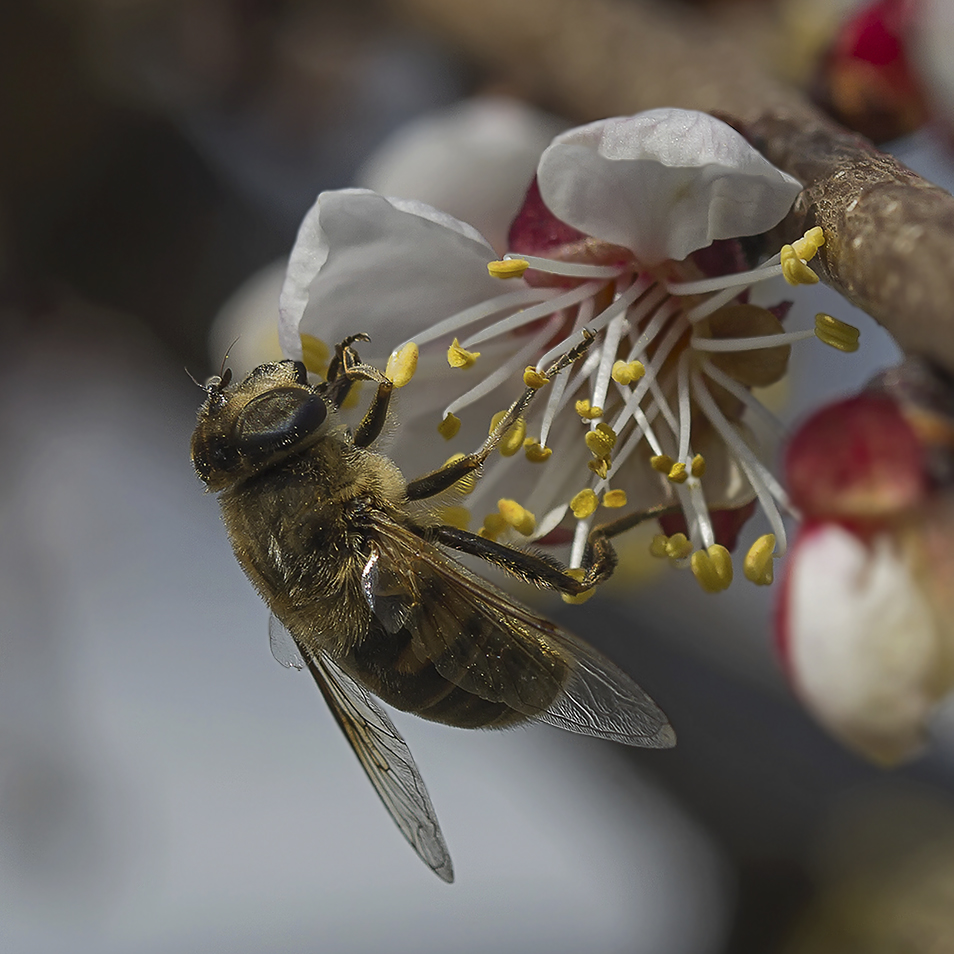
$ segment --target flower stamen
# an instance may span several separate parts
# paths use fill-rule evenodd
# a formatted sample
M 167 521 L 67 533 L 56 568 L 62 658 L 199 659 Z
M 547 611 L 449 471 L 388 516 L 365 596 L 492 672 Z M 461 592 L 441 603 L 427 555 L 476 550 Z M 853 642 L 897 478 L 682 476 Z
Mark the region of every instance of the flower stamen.
M 855 327 L 832 316 L 825 313 L 818 313 L 815 317 L 814 335 L 824 343 L 838 350 L 848 353 L 856 352 L 859 347 L 860 330 Z

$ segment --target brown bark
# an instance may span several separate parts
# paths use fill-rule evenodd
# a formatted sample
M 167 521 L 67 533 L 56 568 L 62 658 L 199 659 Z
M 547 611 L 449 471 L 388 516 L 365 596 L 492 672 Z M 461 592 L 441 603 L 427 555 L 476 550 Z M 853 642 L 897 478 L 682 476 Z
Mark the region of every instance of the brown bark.
M 755 64 L 754 58 L 712 19 L 671 2 L 665 6 L 643 0 L 389 0 L 398 11 L 442 35 L 479 62 L 513 81 L 530 96 L 580 121 L 661 106 L 696 108 L 731 115 L 774 163 L 799 179 L 806 186 L 787 224 L 792 234 L 816 223 L 824 228 L 828 242 L 820 255 L 822 279 L 881 323 L 907 352 L 927 355 L 954 374 L 954 198 L 861 139 L 822 116 L 798 91 L 767 77 Z

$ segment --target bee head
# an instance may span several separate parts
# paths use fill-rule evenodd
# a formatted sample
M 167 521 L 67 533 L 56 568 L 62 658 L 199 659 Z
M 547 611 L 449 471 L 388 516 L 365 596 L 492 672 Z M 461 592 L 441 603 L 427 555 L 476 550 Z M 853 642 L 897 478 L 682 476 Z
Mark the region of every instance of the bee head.
M 315 438 L 328 417 L 328 407 L 318 392 L 308 384 L 306 367 L 300 362 L 286 360 L 260 366 L 239 383 L 233 385 L 229 368 L 205 384 L 207 397 L 199 411 L 197 424 L 192 440 L 192 459 L 197 473 L 212 490 L 219 490 L 238 479 L 249 476 L 286 457 Z

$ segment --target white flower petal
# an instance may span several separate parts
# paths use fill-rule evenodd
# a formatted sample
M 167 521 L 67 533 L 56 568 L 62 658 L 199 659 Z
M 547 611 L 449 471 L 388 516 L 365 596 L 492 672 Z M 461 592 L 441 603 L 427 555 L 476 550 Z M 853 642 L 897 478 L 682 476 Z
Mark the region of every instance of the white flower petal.
M 942 688 L 937 686 L 936 669 L 943 655 L 931 608 L 909 565 L 887 534 L 877 536 L 870 547 L 838 525 L 826 524 L 805 532 L 793 548 L 784 604 L 783 640 L 795 687 L 806 705 L 835 736 L 875 761 L 891 764 L 916 754 L 923 744 L 925 724 Z
M 501 283 L 487 274 L 486 264 L 497 256 L 490 246 L 474 228 L 420 202 L 385 198 L 367 190 L 350 189 L 322 193 L 303 221 L 291 255 L 280 303 L 280 338 L 284 352 L 292 358 L 301 358 L 300 333 L 307 333 L 331 345 L 351 333 L 366 332 L 373 337 L 376 353 L 385 353 L 411 335 L 464 308 L 502 293 Z
M 385 195 L 419 199 L 475 225 L 501 252 L 505 251 L 509 226 L 534 174 L 540 156 L 551 140 L 566 124 L 519 101 L 503 96 L 479 96 L 427 114 L 401 127 L 366 162 L 356 175 L 357 183 Z
M 655 264 L 668 259 L 678 260 L 718 239 L 758 234 L 779 223 L 802 188 L 798 182 L 772 165 L 728 125 L 705 113 L 674 109 L 655 109 L 632 116 L 602 120 L 562 133 L 544 153 L 537 168 L 542 198 L 557 218 L 594 237 L 629 248 L 643 264 Z

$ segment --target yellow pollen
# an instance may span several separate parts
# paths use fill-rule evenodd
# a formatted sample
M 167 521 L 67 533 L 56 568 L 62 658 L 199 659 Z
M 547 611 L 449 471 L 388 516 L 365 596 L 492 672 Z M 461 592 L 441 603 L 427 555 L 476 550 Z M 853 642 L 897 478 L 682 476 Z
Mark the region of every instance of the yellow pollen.
M 772 583 L 774 576 L 773 555 L 776 544 L 775 534 L 765 534 L 757 539 L 750 548 L 744 560 L 743 569 L 746 578 L 757 585 L 768 585 Z
M 536 520 L 534 514 L 512 499 L 503 498 L 497 501 L 500 514 L 506 523 L 525 536 L 531 535 L 536 527 Z
M 320 375 L 324 377 L 327 373 L 330 361 L 331 350 L 325 342 L 313 336 L 304 333 L 300 335 L 303 355 L 303 362 L 309 372 Z
M 523 376 L 523 380 L 526 387 L 536 390 L 547 384 L 549 380 L 543 373 L 538 371 L 534 366 L 528 366 L 525 370 Z
M 526 434 L 526 421 L 521 416 L 504 434 L 498 446 L 499 451 L 503 457 L 513 456 L 523 445 Z M 505 410 L 496 413 L 491 420 L 489 432 L 492 435 L 507 412 Z
M 462 530 L 467 530 L 469 526 L 471 515 L 467 508 L 460 506 L 450 506 L 440 510 L 440 516 L 444 523 Z
M 577 595 L 565 594 L 561 594 L 563 601 L 569 604 L 578 605 L 584 603 L 594 595 L 596 587 L 592 587 Z M 585 576 L 585 571 L 581 568 L 569 568 L 566 572 L 568 576 L 578 581 L 582 581 Z
M 552 448 L 541 445 L 535 438 L 525 438 L 523 446 L 527 460 L 534 463 L 539 463 L 547 461 L 552 455 Z
M 685 483 L 689 476 L 685 462 L 675 462 L 667 476 L 671 482 L 679 484 Z
M 601 479 L 604 479 L 608 476 L 610 463 L 609 458 L 604 457 L 588 461 L 587 465 L 589 469 Z
M 660 473 L 668 475 L 671 471 L 675 462 L 669 455 L 661 454 L 663 455 L 656 455 L 650 458 L 650 464 L 653 469 Z
M 570 501 L 569 506 L 574 516 L 578 519 L 584 519 L 592 515 L 598 507 L 598 499 L 594 491 L 589 488 L 585 488 L 576 494 Z
M 480 352 L 472 352 L 468 351 L 461 346 L 455 337 L 447 352 L 447 359 L 450 366 L 456 368 L 468 368 L 472 366 L 480 355 Z
M 792 245 L 784 245 L 780 252 L 783 278 L 791 285 L 814 284 L 820 280 L 813 270 L 806 265 L 797 254 Z
M 640 361 L 636 360 L 629 362 L 618 360 L 614 363 L 611 374 L 614 381 L 621 385 L 625 386 L 633 383 L 641 379 L 645 374 L 645 367 Z
M 438 432 L 446 441 L 451 439 L 459 432 L 461 425 L 461 420 L 452 413 L 444 417 L 438 426 Z
M 479 536 L 495 541 L 497 538 L 508 526 L 507 522 L 500 513 L 490 513 L 485 516 L 482 527 L 478 532 Z
M 604 507 L 615 509 L 625 507 L 627 503 L 627 496 L 625 491 L 620 489 L 609 490 L 604 493 L 602 502 Z
M 706 468 L 706 461 L 702 454 L 696 454 L 691 462 L 690 467 L 691 475 L 696 478 L 700 478 L 704 475 Z
M 650 545 L 649 551 L 651 555 L 657 558 L 664 558 L 669 556 L 667 549 L 668 537 L 664 534 L 660 533 L 653 536 Z
M 593 407 L 588 399 L 583 399 L 575 402 L 576 413 L 582 418 L 588 420 L 597 419 L 603 416 L 603 409 L 600 407 Z
M 830 315 L 823 313 L 817 313 L 815 319 L 815 336 L 824 343 L 838 350 L 848 353 L 852 353 L 858 350 L 860 333 L 859 329 Z
M 665 550 L 668 557 L 673 560 L 679 560 L 688 557 L 692 551 L 692 543 L 684 533 L 679 532 L 669 537 L 666 541 Z
M 476 485 L 477 477 L 475 473 L 471 472 L 466 474 L 457 480 L 452 486 L 460 493 L 466 495 L 471 493 L 474 489 Z M 457 453 L 450 456 L 444 463 L 445 467 L 464 458 L 465 454 Z
M 561 594 L 563 601 L 572 605 L 578 605 L 584 603 L 592 597 L 596 590 L 595 586 L 588 589 L 576 595 L 567 594 L 565 593 Z M 575 580 L 582 581 L 585 577 L 585 571 L 581 568 L 568 568 L 565 573 Z
M 692 555 L 690 563 L 692 571 L 698 581 L 704 590 L 709 593 L 717 593 L 726 589 L 730 586 L 733 578 L 733 571 L 731 557 L 727 549 L 719 544 L 714 544 L 706 550 L 695 551 Z
M 585 441 L 586 445 L 593 455 L 598 458 L 607 458 L 617 442 L 617 435 L 611 426 L 605 423 L 601 423 L 585 435 Z
M 521 259 L 506 259 L 488 263 L 487 268 L 491 277 L 502 279 L 518 278 L 522 276 L 529 267 L 529 262 Z
M 796 255 L 801 259 L 805 261 L 809 261 L 816 255 L 819 248 L 825 244 L 825 239 L 823 230 L 819 225 L 808 230 L 803 237 L 795 241 L 792 245 Z
M 412 378 L 417 368 L 419 353 L 418 346 L 413 342 L 409 342 L 397 351 L 392 353 L 389 357 L 385 373 L 391 380 L 396 388 L 404 387 Z

